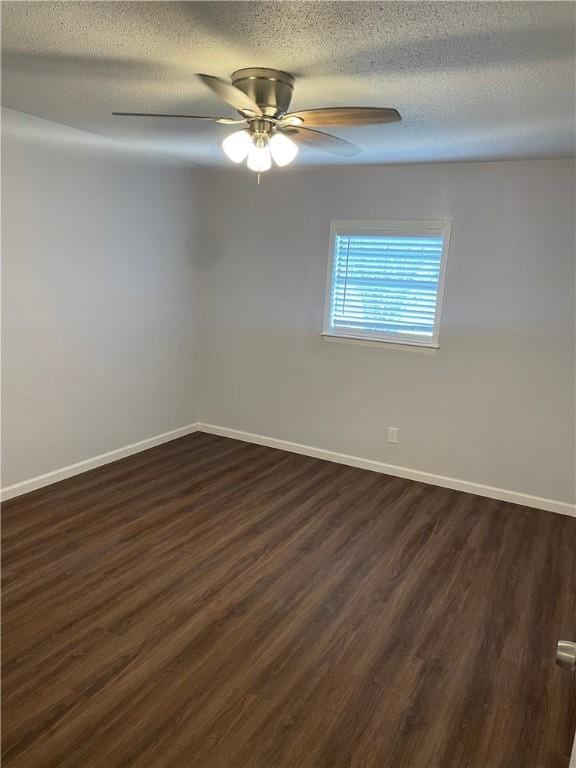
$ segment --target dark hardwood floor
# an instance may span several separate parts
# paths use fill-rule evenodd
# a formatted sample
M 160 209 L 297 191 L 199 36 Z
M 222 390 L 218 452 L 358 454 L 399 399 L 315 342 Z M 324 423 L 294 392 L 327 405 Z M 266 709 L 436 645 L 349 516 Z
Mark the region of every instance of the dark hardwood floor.
M 8 502 L 3 509 L 3 737 L 4 767 L 173 768 L 561 768 L 566 767 L 576 720 L 575 680 L 553 664 L 557 639 L 576 639 L 576 520 L 253 445 L 198 433 Z

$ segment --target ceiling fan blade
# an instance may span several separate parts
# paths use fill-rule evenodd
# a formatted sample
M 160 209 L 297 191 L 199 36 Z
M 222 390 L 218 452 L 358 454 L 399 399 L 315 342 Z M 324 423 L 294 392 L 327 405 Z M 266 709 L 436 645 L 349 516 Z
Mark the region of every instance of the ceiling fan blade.
M 242 91 L 230 83 L 220 78 L 204 74 L 198 73 L 197 77 L 201 79 L 216 95 L 240 112 L 245 113 L 251 116 L 262 116 L 262 111 L 256 102 L 254 101 Z
M 142 117 L 182 118 L 193 119 L 207 120 L 221 124 L 228 125 L 232 125 L 245 123 L 245 120 L 232 118 L 204 116 L 191 115 L 175 114 L 151 113 L 112 112 L 111 114 L 115 116 Z
M 280 122 L 280 125 L 302 125 L 306 127 L 329 126 L 351 126 L 393 122 L 398 121 L 402 119 L 398 111 L 392 108 L 352 107 L 333 107 L 304 110 L 285 115 Z
M 281 132 L 293 139 L 323 151 L 350 157 L 356 155 L 361 152 L 360 148 L 349 142 L 327 133 L 306 128 L 302 126 L 290 126 L 288 127 L 280 128 Z

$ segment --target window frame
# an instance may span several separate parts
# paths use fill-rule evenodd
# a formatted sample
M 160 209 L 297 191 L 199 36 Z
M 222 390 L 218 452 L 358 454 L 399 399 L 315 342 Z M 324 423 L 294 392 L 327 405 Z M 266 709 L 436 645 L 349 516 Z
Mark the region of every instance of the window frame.
M 327 270 L 324 305 L 322 336 L 328 339 L 345 339 L 353 341 L 374 343 L 398 347 L 411 346 L 438 349 L 439 345 L 439 336 L 444 294 L 447 264 L 451 233 L 452 220 L 433 221 L 425 220 L 372 220 L 368 221 L 348 220 L 338 220 L 330 223 L 329 255 Z M 436 236 L 441 235 L 443 240 L 434 327 L 432 337 L 411 338 L 407 333 L 406 338 L 397 333 L 388 334 L 375 331 L 340 329 L 331 327 L 331 320 L 333 297 L 333 274 L 335 255 L 336 236 L 349 234 L 368 235 L 384 234 L 394 236 Z

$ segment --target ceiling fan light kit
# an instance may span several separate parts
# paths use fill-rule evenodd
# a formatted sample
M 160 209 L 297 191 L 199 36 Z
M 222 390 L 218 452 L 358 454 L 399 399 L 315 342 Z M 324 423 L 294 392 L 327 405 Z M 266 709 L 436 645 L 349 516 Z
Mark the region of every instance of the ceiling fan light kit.
M 294 77 L 290 74 L 279 70 L 264 68 L 245 68 L 232 73 L 231 82 L 210 75 L 198 74 L 203 83 L 214 93 L 239 112 L 240 119 L 183 115 L 170 115 L 154 114 L 149 117 L 184 117 L 209 120 L 226 125 L 244 125 L 243 129 L 228 136 L 222 143 L 222 148 L 229 159 L 238 164 L 245 160 L 248 168 L 259 174 L 271 169 L 273 159 L 276 165 L 282 167 L 291 163 L 298 154 L 297 141 L 321 150 L 350 157 L 361 151 L 358 147 L 340 138 L 315 129 L 319 126 L 353 126 L 401 121 L 401 115 L 393 108 L 355 107 L 339 107 L 311 109 L 293 113 L 288 112 L 293 93 Z M 143 117 L 144 113 L 112 113 L 116 115 Z
M 253 120 L 249 130 L 235 132 L 222 141 L 222 148 L 229 159 L 238 164 L 247 159 L 247 167 L 260 173 L 270 169 L 272 158 L 279 167 L 285 166 L 293 161 L 298 153 L 298 146 L 288 136 L 275 131 L 275 127 L 264 120 Z

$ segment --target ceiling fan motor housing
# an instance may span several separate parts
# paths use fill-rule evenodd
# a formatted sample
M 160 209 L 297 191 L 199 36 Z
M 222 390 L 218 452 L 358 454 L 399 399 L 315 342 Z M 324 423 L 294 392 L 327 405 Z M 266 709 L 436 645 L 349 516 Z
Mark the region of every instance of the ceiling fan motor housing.
M 264 115 L 268 117 L 279 118 L 288 112 L 293 93 L 294 77 L 290 74 L 279 70 L 264 68 L 246 68 L 235 71 L 232 75 L 232 84 L 252 98 L 261 108 Z

